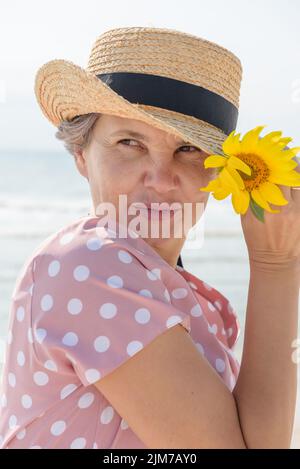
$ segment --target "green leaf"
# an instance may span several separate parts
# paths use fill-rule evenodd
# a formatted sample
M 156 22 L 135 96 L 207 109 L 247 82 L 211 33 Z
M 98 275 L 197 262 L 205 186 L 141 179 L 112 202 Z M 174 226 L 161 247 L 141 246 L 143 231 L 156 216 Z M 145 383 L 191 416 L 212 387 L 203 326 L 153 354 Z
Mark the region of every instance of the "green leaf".
M 260 206 L 250 197 L 250 206 L 253 213 L 259 221 L 264 222 L 264 209 Z

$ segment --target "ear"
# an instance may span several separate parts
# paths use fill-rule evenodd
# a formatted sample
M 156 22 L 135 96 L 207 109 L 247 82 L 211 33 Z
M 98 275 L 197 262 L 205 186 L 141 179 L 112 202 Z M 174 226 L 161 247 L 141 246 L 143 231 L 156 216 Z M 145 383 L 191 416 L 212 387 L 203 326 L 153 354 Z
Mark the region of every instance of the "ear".
M 89 180 L 87 166 L 86 157 L 86 153 L 83 151 L 85 150 L 77 150 L 74 154 L 74 158 L 76 166 L 81 175 L 85 177 L 88 181 Z

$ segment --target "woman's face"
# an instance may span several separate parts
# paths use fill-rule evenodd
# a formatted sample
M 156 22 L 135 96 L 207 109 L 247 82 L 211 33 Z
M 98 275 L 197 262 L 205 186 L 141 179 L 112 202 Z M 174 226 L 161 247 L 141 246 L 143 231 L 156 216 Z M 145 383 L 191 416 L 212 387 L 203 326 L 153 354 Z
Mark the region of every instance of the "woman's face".
M 215 169 L 204 169 L 204 160 L 209 154 L 193 146 L 186 144 L 174 136 L 140 121 L 121 117 L 103 114 L 95 124 L 89 146 L 77 155 L 76 164 L 80 173 L 88 179 L 92 196 L 95 213 L 99 213 L 97 207 L 103 202 L 111 202 L 116 209 L 117 221 L 119 216 L 119 195 L 127 195 L 127 208 L 133 203 L 139 203 L 166 202 L 170 205 L 176 201 L 183 209 L 184 203 L 188 203 L 192 209 L 192 219 L 191 226 L 195 225 L 200 217 L 199 206 L 204 210 L 209 196 L 207 192 L 199 191 L 199 187 L 206 186 L 215 175 Z M 160 253 L 173 253 L 172 257 L 175 261 L 170 263 L 176 265 L 177 258 L 185 239 L 143 236 L 148 243 Z M 128 222 L 139 215 L 139 211 L 134 215 L 127 215 Z M 196 212 L 196 203 L 198 203 L 198 212 Z M 165 259 L 171 256 L 166 254 Z

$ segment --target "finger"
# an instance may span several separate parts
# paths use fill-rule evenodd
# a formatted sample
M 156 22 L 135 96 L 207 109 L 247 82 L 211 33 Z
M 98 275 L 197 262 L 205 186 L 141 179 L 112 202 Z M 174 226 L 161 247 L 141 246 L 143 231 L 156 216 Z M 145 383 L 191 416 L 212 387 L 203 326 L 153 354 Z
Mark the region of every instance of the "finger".
M 292 199 L 296 204 L 300 206 L 300 185 L 299 187 L 291 188 L 291 195 Z M 293 170 L 295 171 L 299 173 L 300 173 L 300 158 L 296 156 L 293 158 L 298 164 L 298 166 Z

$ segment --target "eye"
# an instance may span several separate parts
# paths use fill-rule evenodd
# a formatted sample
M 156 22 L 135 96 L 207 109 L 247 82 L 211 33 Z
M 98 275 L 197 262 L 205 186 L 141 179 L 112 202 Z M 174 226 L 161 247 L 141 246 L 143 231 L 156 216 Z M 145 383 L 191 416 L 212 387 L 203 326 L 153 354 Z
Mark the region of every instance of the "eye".
M 130 146 L 139 146 L 139 143 L 136 141 L 132 139 L 123 139 L 119 141 L 118 142 L 118 143 L 122 143 L 123 145 Z M 134 142 L 138 144 L 136 145 L 130 145 L 127 143 L 123 143 L 126 142 Z
M 187 149 L 185 148 L 193 149 L 193 151 L 200 152 L 201 152 L 201 149 L 198 148 L 194 146 L 189 145 L 185 145 L 185 146 L 178 147 L 180 148 L 176 151 L 184 151 L 181 149 Z M 192 151 L 186 151 L 189 153 Z

